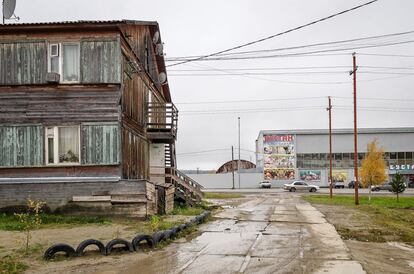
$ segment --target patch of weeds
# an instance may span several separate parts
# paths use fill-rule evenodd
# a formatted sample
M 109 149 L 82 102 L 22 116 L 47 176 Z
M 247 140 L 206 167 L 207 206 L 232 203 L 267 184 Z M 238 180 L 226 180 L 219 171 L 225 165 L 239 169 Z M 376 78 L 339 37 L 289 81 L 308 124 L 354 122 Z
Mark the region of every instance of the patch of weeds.
M 360 205 L 354 205 L 354 196 L 335 196 L 331 199 L 326 195 L 310 195 L 302 198 L 313 203 L 320 204 L 325 204 L 339 206 L 345 206 L 349 209 L 355 210 L 353 212 L 364 214 L 361 218 L 370 223 L 376 229 L 370 228 L 358 229 L 338 228 L 338 232 L 346 239 L 354 239 L 362 241 L 383 242 L 389 239 L 410 243 L 414 243 L 414 212 L 412 209 L 414 206 L 414 197 L 401 197 L 399 204 L 394 197 L 386 197 L 380 196 L 372 197 L 370 202 L 366 196 L 360 197 Z
M 17 257 L 13 256 L 6 256 L 2 258 L 0 258 L 0 274 L 18 274 L 23 273 L 27 268 L 28 270 L 28 265 L 20 261 Z
M 158 230 L 160 222 L 160 216 L 156 215 L 152 215 L 154 216 L 151 216 L 150 221 L 150 227 L 152 231 L 154 231 Z
M 64 226 L 73 226 L 93 224 L 104 225 L 113 223 L 112 221 L 106 217 L 94 216 L 72 216 L 51 214 L 41 213 L 39 217 L 41 221 L 39 228 L 55 227 Z M 19 231 L 24 230 L 24 226 L 19 220 L 17 216 L 3 213 L 4 214 L 0 214 L 0 230 Z
M 204 198 L 209 199 L 231 199 L 240 198 L 244 197 L 244 195 L 235 193 L 219 193 L 205 192 L 204 194 Z
M 173 215 L 193 216 L 199 215 L 200 214 L 205 211 L 205 207 L 201 206 L 195 206 L 193 207 L 185 205 L 178 205 L 176 206 L 175 206 L 172 212 Z

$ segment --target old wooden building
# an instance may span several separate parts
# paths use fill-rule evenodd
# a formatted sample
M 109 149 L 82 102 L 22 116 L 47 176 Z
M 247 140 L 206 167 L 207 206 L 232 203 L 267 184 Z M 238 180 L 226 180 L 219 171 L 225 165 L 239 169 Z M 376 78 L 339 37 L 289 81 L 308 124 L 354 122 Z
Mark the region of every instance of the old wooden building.
M 160 212 L 166 212 L 172 208 L 171 193 L 183 193 L 194 200 L 201 198 L 200 186 L 183 180 L 176 169 L 175 144 L 177 130 L 178 112 L 172 101 L 168 83 L 159 28 L 157 22 L 123 21 L 86 21 L 0 25 L 0 209 L 24 203 L 26 198 L 44 200 L 51 209 L 85 209 L 89 212 L 135 215 L 140 217 Z

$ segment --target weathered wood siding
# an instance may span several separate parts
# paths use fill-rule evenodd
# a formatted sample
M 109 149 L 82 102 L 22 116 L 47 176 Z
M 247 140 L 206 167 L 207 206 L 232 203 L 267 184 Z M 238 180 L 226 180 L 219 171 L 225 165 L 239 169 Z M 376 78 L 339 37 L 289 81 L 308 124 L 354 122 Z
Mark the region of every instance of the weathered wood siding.
M 85 40 L 81 42 L 81 83 L 120 83 L 121 79 L 121 52 L 119 39 L 115 40 L 103 41 L 95 41 Z
M 0 85 L 13 85 L 36 84 L 40 84 L 45 82 L 45 76 L 47 72 L 47 46 L 46 41 L 28 42 L 0 42 Z
M 45 87 L 43 88 L 30 88 L 26 87 L 17 89 L 10 90 L 0 87 L 0 123 L 63 123 L 92 121 L 118 121 L 119 115 L 118 103 L 119 99 L 119 86 L 115 86 L 109 87 L 98 87 L 66 86 L 58 88 Z
M 127 179 L 145 179 L 149 180 L 149 144 L 147 140 L 137 134 L 134 133 L 130 130 L 124 127 L 122 129 L 122 178 Z
M 136 74 L 132 74 L 130 78 L 125 72 L 124 75 L 124 86 L 122 94 L 122 110 L 124 118 L 128 118 L 131 122 L 135 123 L 137 128 L 141 133 L 145 133 L 146 115 L 147 103 L 147 99 L 149 90 L 142 79 Z
M 23 126 L 0 126 L 0 166 L 40 166 L 43 162 L 43 133 L 42 126 L 38 125 L 29 125 Z
M 82 143 L 81 141 L 82 149 L 82 164 L 118 164 L 120 160 L 120 149 L 119 126 L 117 123 L 113 124 L 102 124 L 96 123 L 90 124 L 84 123 L 86 124 L 82 124 Z

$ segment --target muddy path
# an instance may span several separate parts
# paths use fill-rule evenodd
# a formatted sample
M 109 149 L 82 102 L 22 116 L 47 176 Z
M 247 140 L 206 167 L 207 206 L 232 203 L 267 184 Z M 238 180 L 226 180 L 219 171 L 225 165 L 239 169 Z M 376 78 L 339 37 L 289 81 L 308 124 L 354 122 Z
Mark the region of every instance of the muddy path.
M 200 226 L 198 232 L 173 242 L 163 249 L 104 257 L 98 256 L 90 256 L 57 262 L 43 263 L 37 267 L 29 270 L 28 273 L 100 273 L 104 274 L 117 273 L 268 273 L 365 273 L 360 264 L 351 257 L 348 249 L 332 225 L 328 223 L 321 212 L 300 198 L 298 194 L 282 193 L 280 194 L 250 194 L 240 200 L 219 201 L 225 208 L 221 211 L 216 213 L 214 221 Z

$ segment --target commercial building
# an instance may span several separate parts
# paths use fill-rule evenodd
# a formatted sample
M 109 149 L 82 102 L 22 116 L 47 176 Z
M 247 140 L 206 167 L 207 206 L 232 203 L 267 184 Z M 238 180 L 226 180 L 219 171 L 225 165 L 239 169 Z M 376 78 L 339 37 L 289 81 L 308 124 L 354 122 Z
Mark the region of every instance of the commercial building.
M 321 186 L 328 185 L 329 165 L 329 139 L 328 130 L 261 130 L 256 141 L 256 155 L 257 167 L 262 169 L 264 179 L 272 181 L 275 186 L 281 185 L 288 181 L 298 179 L 308 181 Z M 386 172 L 391 180 L 396 172 L 402 173 L 409 186 L 414 187 L 414 128 L 367 128 L 358 130 L 358 164 L 359 166 L 367 151 L 367 144 L 374 140 L 378 141 L 379 146 L 383 147 L 385 154 L 384 156 L 387 168 Z M 333 181 L 341 181 L 347 183 L 354 179 L 354 138 L 352 129 L 338 129 L 333 131 L 332 139 L 333 167 Z

